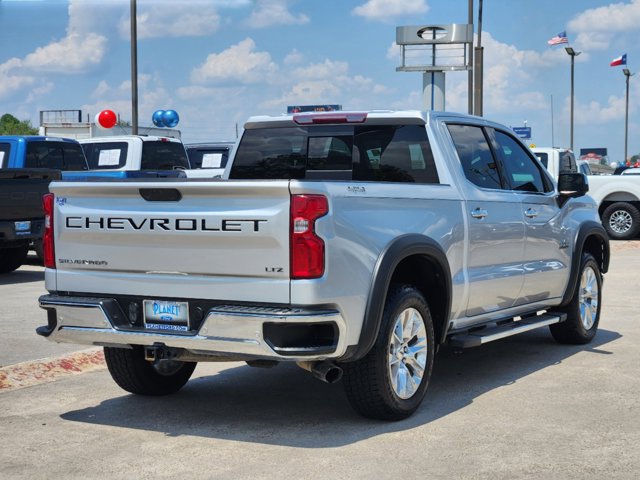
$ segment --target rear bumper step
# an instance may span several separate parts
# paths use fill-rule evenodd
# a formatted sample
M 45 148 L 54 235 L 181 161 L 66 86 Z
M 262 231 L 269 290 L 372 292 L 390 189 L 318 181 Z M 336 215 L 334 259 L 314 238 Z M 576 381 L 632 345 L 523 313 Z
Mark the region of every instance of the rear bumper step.
M 470 332 L 457 333 L 450 336 L 449 341 L 450 345 L 457 348 L 467 348 L 474 347 L 538 328 L 561 322 L 566 320 L 566 314 L 558 312 L 548 312 L 544 314 L 525 318 L 508 323 L 485 328 Z

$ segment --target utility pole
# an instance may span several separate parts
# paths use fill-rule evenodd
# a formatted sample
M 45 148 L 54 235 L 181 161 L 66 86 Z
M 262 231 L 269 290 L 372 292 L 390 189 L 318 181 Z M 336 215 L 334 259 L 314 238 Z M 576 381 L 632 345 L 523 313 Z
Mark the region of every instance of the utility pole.
M 468 62 L 471 67 L 468 71 L 468 114 L 471 115 L 473 114 L 474 102 L 473 96 L 474 88 L 473 77 L 474 79 L 473 64 L 473 42 L 469 47 L 469 58 Z M 468 24 L 473 26 L 473 6 L 474 0 L 468 0 Z
M 137 13 L 136 0 L 130 0 L 131 46 L 131 78 L 132 100 L 132 135 L 138 135 L 138 92 L 137 69 Z
M 474 114 L 478 116 L 483 116 L 483 48 L 481 42 L 482 24 L 483 4 L 483 0 L 479 0 L 478 23 L 478 37 L 477 47 L 475 48 L 474 63 L 474 75 L 475 79 L 474 92 Z

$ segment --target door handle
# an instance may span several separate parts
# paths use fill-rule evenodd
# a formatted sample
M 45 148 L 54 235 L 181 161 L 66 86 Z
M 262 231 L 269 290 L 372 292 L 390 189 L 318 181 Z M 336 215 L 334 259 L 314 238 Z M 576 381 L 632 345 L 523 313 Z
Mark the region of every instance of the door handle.
M 534 209 L 532 208 L 528 208 L 524 213 L 524 215 L 528 218 L 535 218 L 537 215 L 538 217 L 538 212 Z
M 474 218 L 478 219 L 482 219 L 488 216 L 488 214 L 487 210 L 477 208 L 471 212 L 471 216 Z

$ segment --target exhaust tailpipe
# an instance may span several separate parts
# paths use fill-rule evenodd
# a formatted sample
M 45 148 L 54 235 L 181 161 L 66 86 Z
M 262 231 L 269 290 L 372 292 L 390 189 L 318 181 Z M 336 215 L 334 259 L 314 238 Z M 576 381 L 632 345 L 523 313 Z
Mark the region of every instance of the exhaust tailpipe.
M 343 372 L 342 368 L 331 362 L 327 361 L 299 361 L 301 362 L 296 362 L 298 366 L 312 373 L 314 377 L 326 383 L 332 384 L 337 382 L 342 379 Z

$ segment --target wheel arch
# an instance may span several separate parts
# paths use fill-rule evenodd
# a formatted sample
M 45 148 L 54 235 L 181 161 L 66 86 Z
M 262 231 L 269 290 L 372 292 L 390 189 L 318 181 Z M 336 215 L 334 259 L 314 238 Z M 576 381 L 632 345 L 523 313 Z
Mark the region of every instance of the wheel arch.
M 576 237 L 575 247 L 573 251 L 572 262 L 569 279 L 563 298 L 561 306 L 567 305 L 571 300 L 577 284 L 579 280 L 581 260 L 583 253 L 589 253 L 593 256 L 600 267 L 601 274 L 605 274 L 608 270 L 610 255 L 608 235 L 602 225 L 594 221 L 590 221 L 582 224 Z
M 420 234 L 408 234 L 397 238 L 387 246 L 379 256 L 374 269 L 365 314 L 358 344 L 349 348 L 341 361 L 355 361 L 365 356 L 374 345 L 381 325 L 383 312 L 391 283 L 405 283 L 413 285 L 420 290 L 428 303 L 433 322 L 436 342 L 441 343 L 445 336 L 451 305 L 452 280 L 448 260 L 442 248 L 435 240 Z

